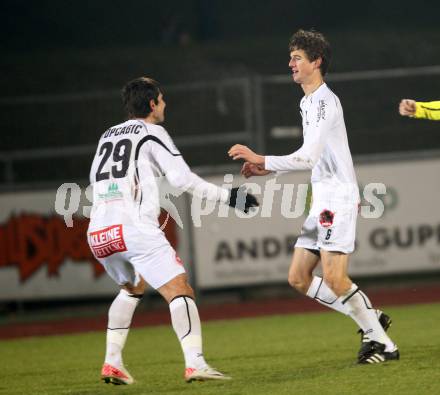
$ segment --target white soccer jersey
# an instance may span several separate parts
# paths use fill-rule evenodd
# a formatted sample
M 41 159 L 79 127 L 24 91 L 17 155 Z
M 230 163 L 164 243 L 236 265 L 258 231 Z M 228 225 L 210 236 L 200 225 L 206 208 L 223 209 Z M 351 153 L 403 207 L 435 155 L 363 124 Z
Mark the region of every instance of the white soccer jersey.
M 158 226 L 158 216 L 160 212 L 160 185 L 164 176 L 172 187 L 189 192 L 203 198 L 220 201 L 226 203 L 230 192 L 226 189 L 221 188 L 205 181 L 192 172 L 175 146 L 167 131 L 161 126 L 144 122 L 140 120 L 129 120 L 121 124 L 111 127 L 101 136 L 91 169 L 90 176 L 90 181 L 93 186 L 93 206 L 91 214 L 91 228 L 116 224 L 140 224 Z
M 302 98 L 300 105 L 302 118 L 304 141 L 302 147 L 292 154 L 283 156 L 265 156 L 265 169 L 273 171 L 286 171 L 312 169 L 312 174 L 311 178 L 314 200 L 353 202 L 359 202 L 359 193 L 351 155 L 349 148 L 342 107 L 338 98 L 324 82 L 316 91 Z

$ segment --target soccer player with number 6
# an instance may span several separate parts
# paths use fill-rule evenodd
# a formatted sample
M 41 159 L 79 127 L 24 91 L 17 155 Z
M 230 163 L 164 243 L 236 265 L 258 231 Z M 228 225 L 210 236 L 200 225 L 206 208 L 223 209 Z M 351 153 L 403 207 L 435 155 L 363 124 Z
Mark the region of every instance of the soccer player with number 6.
M 217 201 L 246 212 L 258 204 L 257 199 L 242 188 L 225 189 L 207 182 L 192 172 L 180 154 L 166 130 L 158 125 L 164 121 L 165 102 L 158 83 L 150 78 L 143 77 L 134 80 L 125 85 L 122 92 L 123 101 L 129 116 L 129 120 L 110 128 L 101 136 L 91 169 L 90 180 L 93 187 L 93 204 L 88 232 L 88 241 L 91 249 L 110 277 L 122 288 L 109 309 L 105 362 L 100 373 L 104 382 L 115 384 L 131 384 L 135 381 L 123 365 L 122 354 L 134 312 L 148 284 L 159 292 L 168 303 L 173 328 L 181 344 L 185 361 L 184 379 L 188 382 L 199 380 L 224 380 L 230 378 L 207 364 L 203 355 L 201 325 L 193 291 L 188 282 L 184 267 L 159 226 L 158 219 L 160 212 L 160 185 L 158 178 L 163 175 L 174 188 L 191 193 L 201 198 Z
M 381 363 L 386 361 L 399 359 L 399 350 L 384 331 L 391 325 L 391 319 L 381 311 L 373 308 L 369 299 L 347 275 L 350 254 L 354 251 L 356 222 L 358 212 L 359 192 L 348 142 L 341 104 L 338 98 L 323 81 L 328 68 L 331 54 L 329 43 L 320 32 L 300 30 L 293 35 L 289 45 L 290 53 L 289 65 L 294 83 L 300 84 L 305 94 L 300 103 L 304 140 L 301 148 L 289 155 L 281 156 L 265 156 L 256 154 L 248 147 L 238 144 L 230 148 L 229 155 L 234 160 L 241 159 L 245 161 L 241 171 L 245 177 L 266 175 L 272 172 L 286 172 L 298 170 L 312 170 L 311 176 L 313 204 L 296 243 L 288 277 L 289 283 L 300 292 L 333 309 L 351 317 L 360 326 L 361 346 L 357 358 L 358 363 L 365 364 Z M 323 271 L 323 278 L 312 274 L 320 260 Z

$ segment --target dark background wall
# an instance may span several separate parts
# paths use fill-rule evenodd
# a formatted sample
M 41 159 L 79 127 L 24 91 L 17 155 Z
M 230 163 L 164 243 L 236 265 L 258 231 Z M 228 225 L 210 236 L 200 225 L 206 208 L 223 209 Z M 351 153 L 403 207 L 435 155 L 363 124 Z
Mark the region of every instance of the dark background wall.
M 4 48 L 27 50 L 31 48 L 64 48 L 109 47 L 124 45 L 133 46 L 151 44 L 170 43 L 181 33 L 186 32 L 197 40 L 252 38 L 289 34 L 298 27 L 315 27 L 321 29 L 352 30 L 367 29 L 373 33 L 378 29 L 438 28 L 439 2 L 430 0 L 419 3 L 412 1 L 389 1 L 371 0 L 366 2 L 314 0 L 285 0 L 263 1 L 241 0 L 189 0 L 181 1 L 169 0 L 155 1 L 123 0 L 65 1 L 45 0 L 37 1 L 15 0 L 3 0 L 0 11 L 3 16 L 1 25 Z
M 315 28 L 324 32 L 331 40 L 335 54 L 332 66 L 333 71 L 440 64 L 440 1 L 428 0 L 418 4 L 411 0 L 354 2 L 350 1 L 296 0 L 253 1 L 249 0 L 165 0 L 161 1 L 121 0 L 107 1 L 3 0 L 0 5 L 0 12 L 3 17 L 0 26 L 0 42 L 2 54 L 0 64 L 0 97 L 34 93 L 67 92 L 116 87 L 132 76 L 148 73 L 167 83 L 242 75 L 247 73 L 276 74 L 286 72 L 288 38 L 298 28 Z
M 318 0 L 314 1 L 186 0 L 143 1 L 139 0 L 107 1 L 3 0 L 1 4 L 0 115 L 0 123 L 3 127 L 0 151 L 91 144 L 95 144 L 97 137 L 111 122 L 119 122 L 124 115 L 117 96 L 110 101 L 101 100 L 98 105 L 89 101 L 14 102 L 12 98 L 36 95 L 63 95 L 110 90 L 117 91 L 127 80 L 143 75 L 150 75 L 167 85 L 197 81 L 216 81 L 233 77 L 253 78 L 257 75 L 288 74 L 288 43 L 290 35 L 299 28 L 315 28 L 325 33 L 333 47 L 333 59 L 329 74 L 347 71 L 440 65 L 440 1 L 374 1 L 363 2 Z M 412 97 L 424 100 L 440 99 L 440 78 L 434 76 L 416 77 L 410 79 L 374 82 L 340 83 L 332 86 L 343 102 L 353 153 L 359 154 L 405 150 L 440 148 L 440 136 L 437 123 L 410 122 L 398 116 L 396 106 L 401 97 Z M 175 136 L 199 133 L 219 133 L 218 127 L 228 125 L 228 131 L 239 130 L 243 117 L 239 92 L 227 95 L 230 113 L 215 113 L 217 118 L 208 118 L 216 109 L 219 93 L 214 90 L 210 94 L 213 99 L 211 108 L 207 111 L 208 93 L 200 92 L 192 107 L 183 92 L 178 100 L 170 95 L 166 126 Z M 298 125 L 297 105 L 301 91 L 288 85 L 282 92 L 267 90 L 265 132 L 269 134 L 271 126 Z M 212 157 L 202 158 L 188 151 L 187 158 L 191 165 L 212 162 Z M 276 152 L 284 152 L 285 140 L 268 145 Z M 219 162 L 223 161 L 226 144 L 219 148 Z M 380 147 L 376 143 L 380 136 L 385 136 Z M 62 176 L 66 169 L 58 169 Z M 297 140 L 291 149 L 301 143 Z

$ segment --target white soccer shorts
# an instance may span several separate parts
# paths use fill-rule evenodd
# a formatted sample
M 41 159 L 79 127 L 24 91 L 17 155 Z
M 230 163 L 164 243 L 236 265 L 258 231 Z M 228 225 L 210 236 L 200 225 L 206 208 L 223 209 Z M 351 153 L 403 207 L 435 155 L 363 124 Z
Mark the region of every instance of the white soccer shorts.
M 294 247 L 301 247 L 307 249 L 317 250 L 336 251 L 348 254 L 352 253 L 355 247 L 356 225 L 358 210 L 358 204 L 352 203 L 318 202 L 314 202 L 310 212 L 304 223 L 299 237 Z
M 151 286 L 155 289 L 160 288 L 178 275 L 185 273 L 182 262 L 160 229 L 141 225 L 137 226 L 116 224 L 104 227 L 94 228 L 90 227 L 88 231 L 88 243 L 95 257 L 104 267 L 109 276 L 119 285 L 129 284 L 136 285 L 139 280 L 139 274 Z

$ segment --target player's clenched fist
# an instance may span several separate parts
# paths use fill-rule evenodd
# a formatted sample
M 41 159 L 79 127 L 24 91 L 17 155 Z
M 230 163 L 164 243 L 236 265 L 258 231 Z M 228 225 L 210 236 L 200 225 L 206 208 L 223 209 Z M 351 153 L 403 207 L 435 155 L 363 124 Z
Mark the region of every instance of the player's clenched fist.
M 246 178 L 248 178 L 252 176 L 264 176 L 272 172 L 268 171 L 270 170 L 265 170 L 262 166 L 253 164 L 249 162 L 245 162 L 242 167 L 241 172 L 242 175 Z
M 264 167 L 264 156 L 260 155 L 257 154 L 250 149 L 246 146 L 238 144 L 232 146 L 228 152 L 228 155 L 234 160 L 242 159 L 253 164 L 258 165 L 263 165 Z
M 405 116 L 414 116 L 414 115 L 416 111 L 416 103 L 414 100 L 408 99 L 402 99 L 399 105 L 399 111 L 400 115 Z

